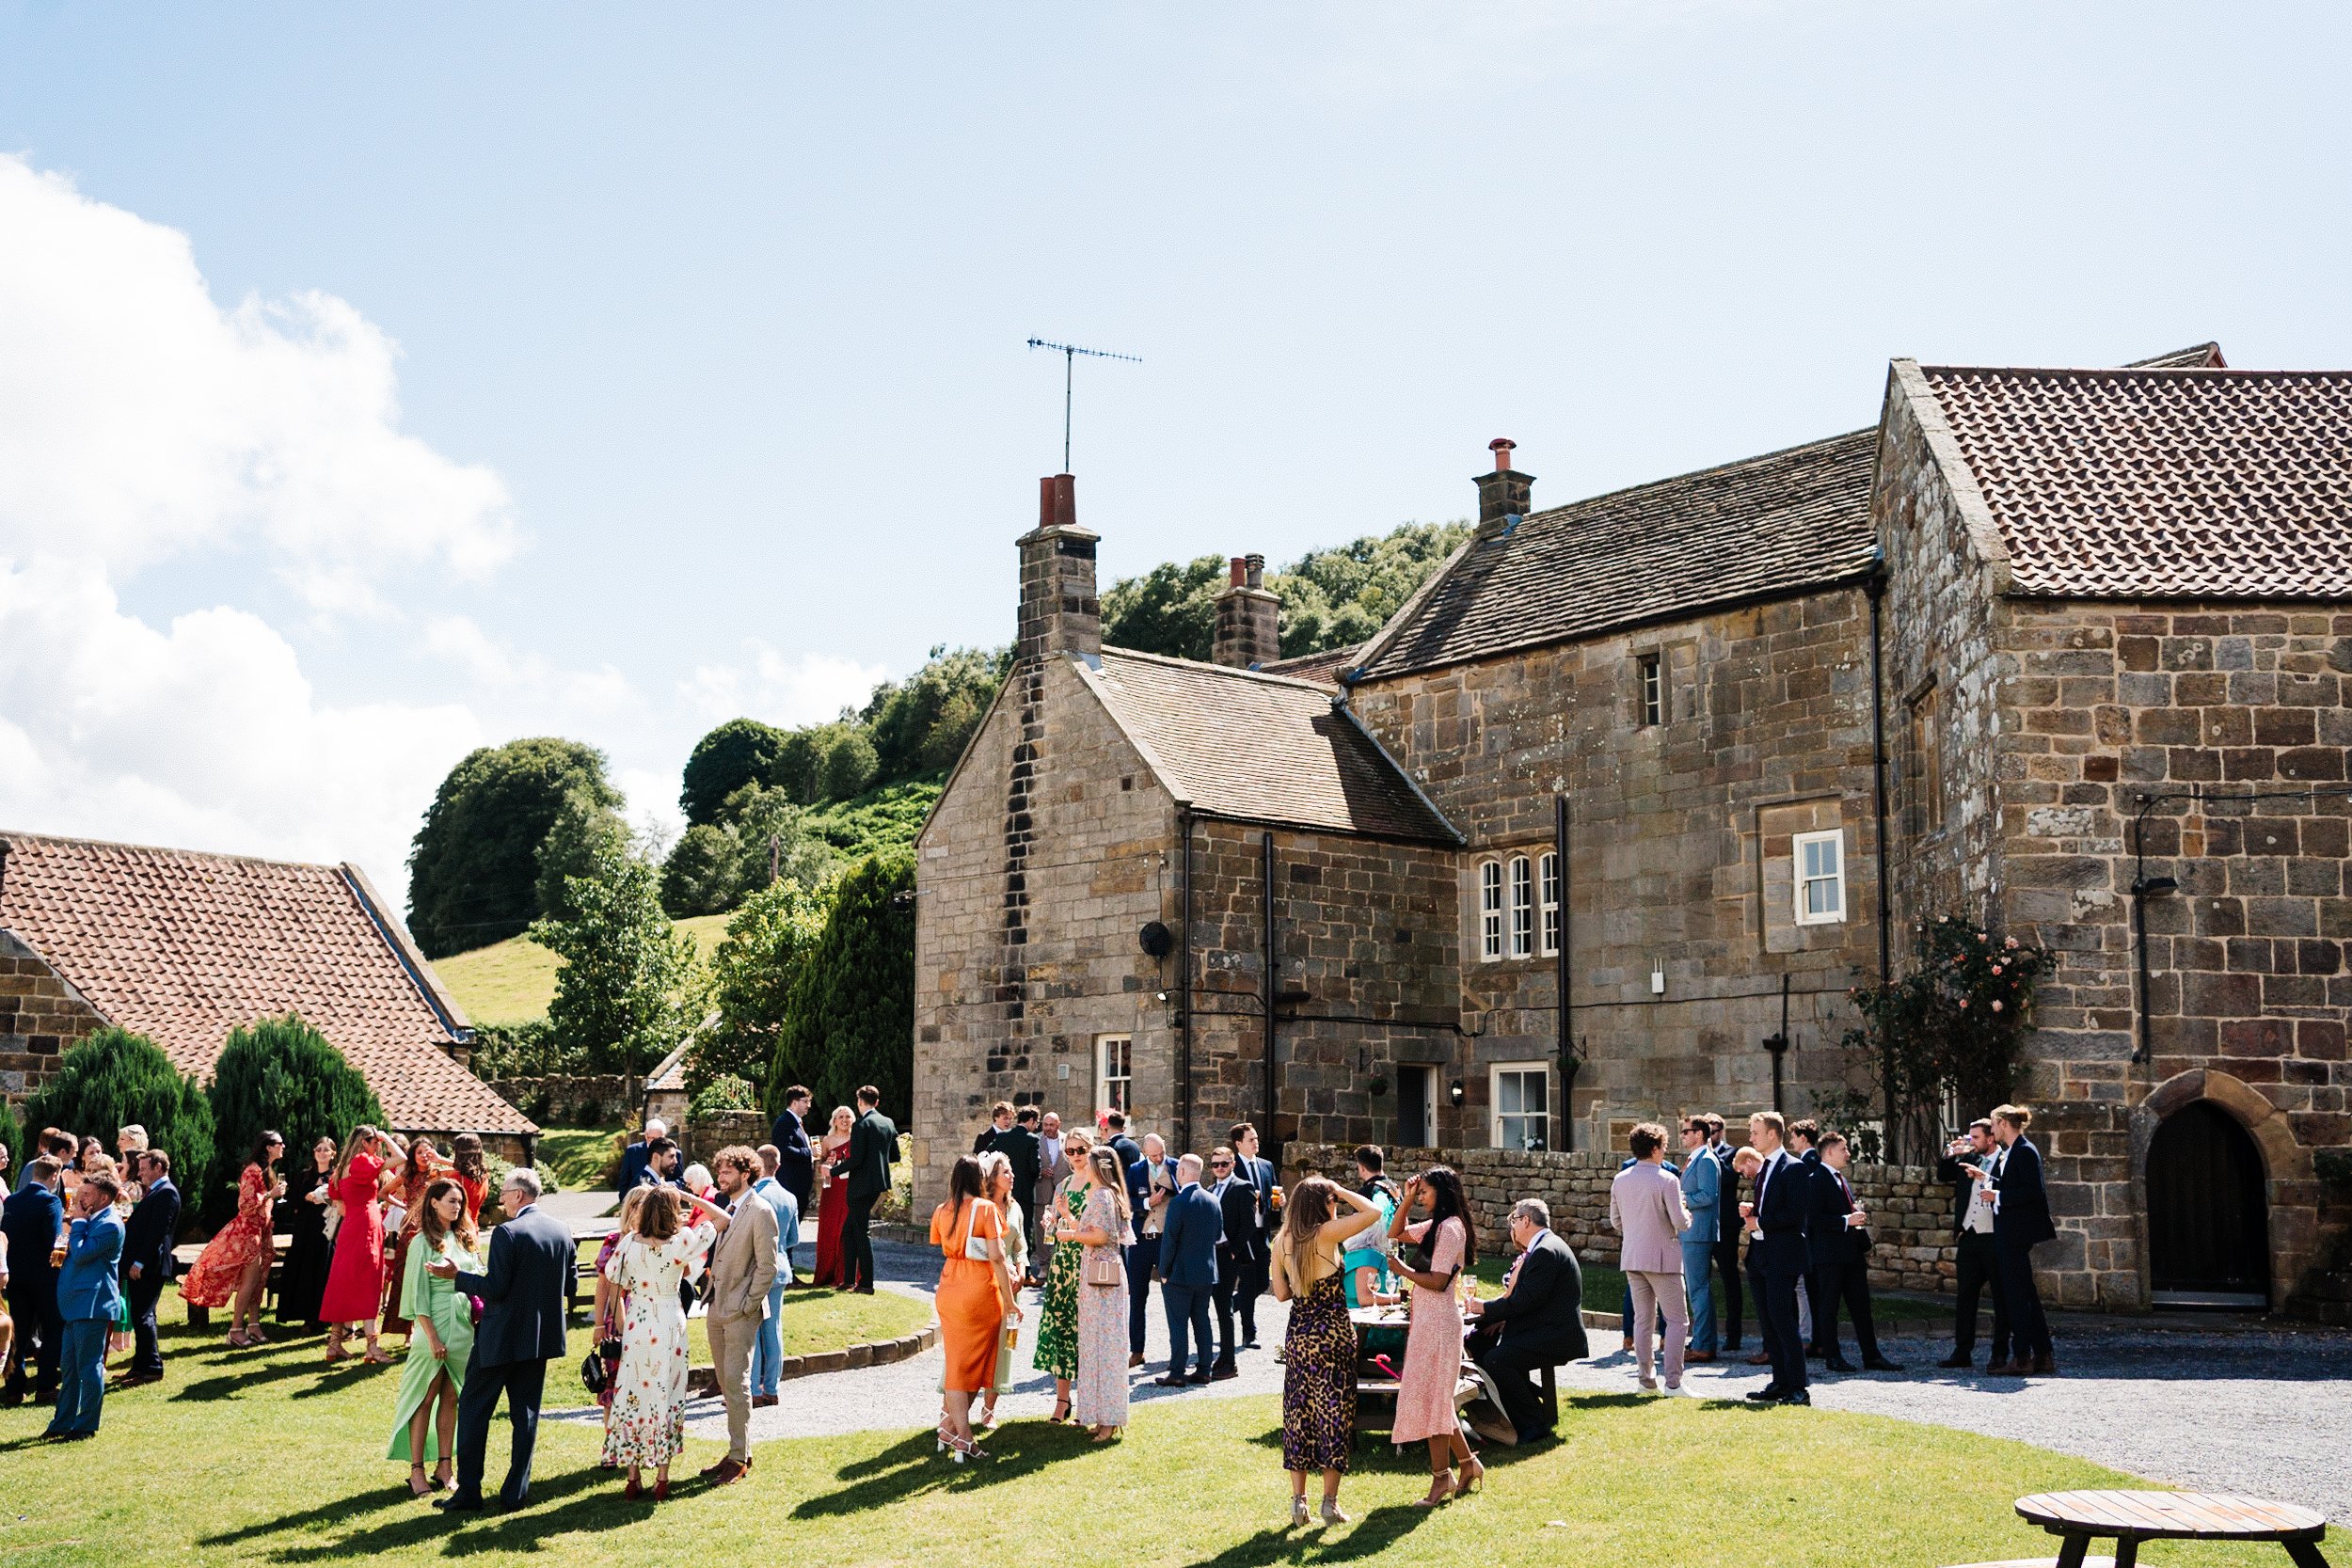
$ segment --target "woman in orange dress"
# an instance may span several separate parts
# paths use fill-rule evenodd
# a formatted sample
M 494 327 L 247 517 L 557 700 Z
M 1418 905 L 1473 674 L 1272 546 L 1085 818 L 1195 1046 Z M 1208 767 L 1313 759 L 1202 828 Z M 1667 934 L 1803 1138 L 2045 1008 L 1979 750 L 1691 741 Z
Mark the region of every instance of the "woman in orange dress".
M 180 1285 L 184 1305 L 211 1309 L 234 1302 L 227 1340 L 232 1348 L 246 1348 L 265 1341 L 259 1322 L 259 1305 L 274 1254 L 272 1215 L 275 1201 L 286 1190 L 273 1168 L 285 1145 L 277 1132 L 264 1132 L 240 1179 L 236 1216 L 210 1241 Z
M 387 1291 L 381 1315 L 381 1334 L 410 1336 L 410 1321 L 399 1311 L 409 1250 L 424 1221 L 425 1196 L 433 1182 L 447 1174 L 448 1168 L 440 1160 L 437 1149 L 430 1140 L 421 1135 L 412 1140 L 391 1200 L 403 1209 L 393 1253 L 387 1274 Z
M 342 1218 L 336 1234 L 334 1256 L 320 1309 L 321 1319 L 330 1324 L 326 1354 L 331 1363 L 347 1357 L 344 1340 L 349 1324 L 364 1324 L 367 1360 L 380 1364 L 391 1363 L 378 1343 L 386 1266 L 381 1197 L 399 1175 L 389 1163 L 402 1152 L 392 1139 L 371 1126 L 360 1126 L 348 1142 L 331 1190 L 342 1206 Z
M 482 1210 L 488 1197 L 489 1189 L 486 1161 L 481 1135 L 465 1132 L 453 1138 L 451 1174 L 463 1190 L 469 1223 L 480 1227 Z
M 1004 1214 L 984 1195 L 980 1161 L 969 1155 L 959 1158 L 951 1169 L 949 1197 L 931 1215 L 930 1241 L 943 1249 L 944 1264 L 934 1302 L 944 1353 L 944 1410 L 937 1434 L 941 1450 L 950 1452 L 956 1463 L 986 1456 L 974 1441 L 970 1420 L 972 1400 L 993 1386 L 999 1338 L 1006 1317 L 1014 1310 L 1013 1284 L 1003 1249 Z

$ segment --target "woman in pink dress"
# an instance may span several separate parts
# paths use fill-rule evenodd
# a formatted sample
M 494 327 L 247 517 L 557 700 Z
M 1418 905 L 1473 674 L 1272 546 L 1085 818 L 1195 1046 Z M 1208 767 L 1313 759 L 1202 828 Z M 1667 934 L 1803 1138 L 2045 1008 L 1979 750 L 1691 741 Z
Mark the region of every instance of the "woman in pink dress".
M 210 1241 L 181 1283 L 182 1301 L 189 1307 L 215 1308 L 234 1302 L 226 1343 L 237 1349 L 264 1342 L 260 1324 L 259 1304 L 274 1255 L 273 1203 L 286 1189 L 273 1169 L 285 1146 L 277 1132 L 264 1132 L 241 1177 L 236 1215 Z
M 818 1165 L 825 1177 L 819 1207 L 814 1284 L 839 1289 L 848 1284 L 841 1237 L 847 1207 L 847 1173 L 832 1174 L 832 1162 L 838 1158 L 850 1140 L 853 1118 L 848 1107 L 837 1107 L 832 1116 L 829 1130 L 819 1142 Z
M 1431 1492 L 1416 1505 L 1434 1508 L 1454 1495 L 1474 1490 L 1486 1472 L 1463 1435 L 1454 1402 L 1463 1355 L 1463 1317 L 1454 1291 L 1462 1271 L 1476 1262 L 1475 1220 L 1456 1172 L 1439 1164 L 1409 1183 L 1391 1223 L 1391 1239 L 1419 1243 L 1409 1260 L 1400 1247 L 1398 1273 L 1412 1283 L 1409 1329 L 1391 1438 L 1398 1445 L 1425 1440 L 1432 1475 Z M 1408 1224 L 1415 1209 L 1426 1205 L 1427 1219 Z
M 385 1242 L 381 1196 L 400 1177 L 394 1164 L 402 1152 L 392 1139 L 370 1126 L 355 1129 L 330 1189 L 342 1207 L 342 1217 L 336 1235 L 334 1256 L 320 1309 L 321 1319 L 330 1324 L 326 1357 L 331 1363 L 346 1358 L 345 1337 L 348 1324 L 364 1323 L 367 1361 L 387 1365 L 393 1359 L 383 1352 L 378 1342 L 386 1274 Z

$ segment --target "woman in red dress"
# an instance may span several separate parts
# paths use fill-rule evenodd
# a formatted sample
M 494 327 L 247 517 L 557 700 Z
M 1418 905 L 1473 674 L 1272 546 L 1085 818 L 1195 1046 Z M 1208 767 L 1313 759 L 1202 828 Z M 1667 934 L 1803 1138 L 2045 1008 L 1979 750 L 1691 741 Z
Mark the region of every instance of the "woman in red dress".
M 848 1284 L 841 1237 L 848 1202 L 846 1195 L 847 1176 L 831 1174 L 831 1162 L 839 1157 L 849 1141 L 853 1118 L 848 1107 L 838 1107 L 833 1114 L 828 1132 L 820 1140 L 818 1151 L 820 1168 L 826 1172 L 819 1203 L 815 1285 L 839 1289 Z
M 390 1164 L 402 1152 L 392 1139 L 370 1126 L 362 1126 L 354 1131 L 330 1190 L 342 1206 L 342 1218 L 335 1239 L 335 1252 L 320 1310 L 321 1319 L 330 1324 L 326 1358 L 332 1363 L 347 1357 L 344 1339 L 348 1324 L 364 1323 L 367 1342 L 366 1359 L 382 1365 L 391 1361 L 378 1344 L 386 1264 L 381 1196 L 399 1177 Z
M 451 1174 L 463 1190 L 468 1222 L 481 1227 L 481 1213 L 489 1193 L 486 1161 L 481 1137 L 478 1133 L 461 1132 L 453 1139 Z
M 397 1240 L 387 1273 L 387 1291 L 381 1312 L 381 1334 L 410 1336 L 410 1322 L 398 1312 L 409 1249 L 423 1224 L 425 1196 L 432 1183 L 448 1172 L 432 1142 L 421 1135 L 411 1140 L 405 1163 L 401 1166 L 394 1199 L 404 1211 L 397 1230 Z
M 259 1304 L 274 1253 L 272 1215 L 275 1201 L 286 1189 L 272 1168 L 285 1147 L 277 1132 L 264 1132 L 240 1179 L 237 1215 L 210 1241 L 180 1285 L 184 1305 L 211 1309 L 234 1302 L 226 1342 L 233 1348 L 245 1348 L 265 1341 L 259 1322 Z

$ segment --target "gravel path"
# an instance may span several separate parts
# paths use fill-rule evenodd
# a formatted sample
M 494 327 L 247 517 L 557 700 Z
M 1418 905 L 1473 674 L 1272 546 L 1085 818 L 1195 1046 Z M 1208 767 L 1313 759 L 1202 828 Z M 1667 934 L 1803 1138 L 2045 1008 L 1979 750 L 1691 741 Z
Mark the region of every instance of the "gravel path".
M 2340 1528 L 2352 1522 L 2352 1335 L 2142 1327 L 2111 1320 L 2073 1323 L 2057 1321 L 2062 1378 L 2026 1380 L 1942 1371 L 1931 1366 L 1949 1341 L 1906 1336 L 1887 1342 L 1904 1373 L 1820 1377 L 1811 1389 L 1817 1407 L 1881 1415 L 2014 1439 L 2089 1459 L 2166 1485 L 2240 1492 L 2320 1508 Z M 890 1366 L 805 1377 L 784 1386 L 780 1405 L 752 1413 L 755 1440 L 929 1427 L 937 1420 L 942 1354 L 937 1349 Z M 1268 1296 L 1259 1306 L 1262 1350 L 1241 1354 L 1238 1379 L 1175 1392 L 1148 1386 L 1166 1370 L 1166 1323 L 1155 1291 L 1149 1314 L 1147 1366 L 1133 1374 L 1135 1404 L 1279 1393 L 1281 1370 L 1274 1359 L 1287 1310 Z M 1595 1330 L 1596 1359 L 1560 1369 L 1562 1390 L 1623 1393 L 1634 1387 L 1630 1355 L 1615 1353 L 1613 1332 Z M 937 1275 L 937 1254 L 927 1246 L 877 1243 L 882 1288 L 928 1300 Z M 1737 1362 L 1690 1370 L 1683 1395 L 1735 1399 L 1762 1385 L 1766 1370 Z M 1000 1419 L 1046 1416 L 1054 1403 L 1051 1380 L 1027 1371 L 999 1403 Z M 723 1408 L 714 1398 L 690 1405 L 687 1425 L 697 1436 L 725 1438 Z M 1020 1368 L 1028 1368 L 1036 1311 L 1034 1292 L 1025 1292 Z

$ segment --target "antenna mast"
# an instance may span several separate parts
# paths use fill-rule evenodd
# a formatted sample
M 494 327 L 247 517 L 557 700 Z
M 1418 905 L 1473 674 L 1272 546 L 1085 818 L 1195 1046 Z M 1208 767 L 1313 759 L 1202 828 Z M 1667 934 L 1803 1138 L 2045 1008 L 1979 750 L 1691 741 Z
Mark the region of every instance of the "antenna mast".
M 1026 341 L 1027 346 L 1033 349 L 1041 347 L 1065 354 L 1065 433 L 1063 472 L 1070 472 L 1072 410 L 1074 357 L 1081 355 L 1138 363 L 1142 362 L 1139 356 L 1050 341 L 1034 337 Z

